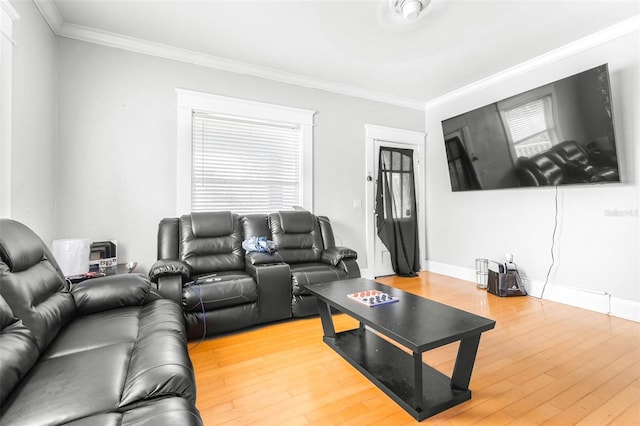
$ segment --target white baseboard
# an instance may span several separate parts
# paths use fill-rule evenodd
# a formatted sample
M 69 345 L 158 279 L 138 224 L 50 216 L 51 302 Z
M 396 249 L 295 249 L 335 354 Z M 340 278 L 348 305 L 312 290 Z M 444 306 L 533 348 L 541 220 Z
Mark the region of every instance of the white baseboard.
M 530 296 L 553 301 L 633 321 L 640 322 L 640 302 L 617 298 L 607 293 L 565 286 L 549 282 L 543 292 L 544 282 L 523 277 L 523 283 Z M 426 261 L 425 270 L 432 272 L 453 277 L 467 281 L 475 285 L 475 269 L 468 268 L 431 261 Z
M 476 282 L 476 276 L 475 269 L 468 268 L 442 263 L 427 260 L 424 265 L 426 270 L 432 272 L 453 277 L 464 280 L 474 283 Z
M 640 303 L 638 302 L 612 297 L 610 302 L 611 306 L 611 315 L 633 321 L 640 322 Z

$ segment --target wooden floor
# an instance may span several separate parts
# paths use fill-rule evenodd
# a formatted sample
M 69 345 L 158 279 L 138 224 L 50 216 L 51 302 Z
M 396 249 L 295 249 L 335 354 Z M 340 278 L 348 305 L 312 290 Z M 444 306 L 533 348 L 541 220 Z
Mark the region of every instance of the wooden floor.
M 383 278 L 380 282 L 498 321 L 494 330 L 483 333 L 470 385 L 473 399 L 421 422 L 436 425 L 529 425 L 537 424 L 560 425 L 625 425 L 640 424 L 640 324 L 532 297 L 499 298 L 477 289 L 472 283 L 430 273 L 423 273 L 417 278 Z M 413 425 L 417 422 L 323 342 L 319 317 L 278 323 L 208 340 L 189 350 L 195 369 L 198 393 L 197 404 L 206 425 Z M 450 376 L 457 351 L 457 343 L 425 353 L 424 361 Z M 335 316 L 336 330 L 357 327 L 356 322 L 343 314 Z

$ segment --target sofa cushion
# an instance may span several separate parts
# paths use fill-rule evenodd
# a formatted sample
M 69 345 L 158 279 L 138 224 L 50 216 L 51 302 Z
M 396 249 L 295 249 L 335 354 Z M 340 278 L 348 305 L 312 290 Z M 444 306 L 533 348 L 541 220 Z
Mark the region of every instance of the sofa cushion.
M 120 343 L 132 343 L 140 336 L 146 336 L 159 332 L 170 331 L 184 337 L 184 326 L 181 318 L 182 314 L 179 305 L 168 300 L 164 299 L 155 301 L 143 306 L 134 306 L 78 317 L 60 332 L 56 339 L 41 357 L 45 359 L 67 355 L 85 350 L 94 349 Z
M 149 403 L 120 412 L 105 413 L 92 416 L 68 423 L 66 426 L 168 426 L 198 426 L 203 424 L 195 407 L 184 398 L 174 397 L 151 401 Z
M 180 239 L 180 223 L 179 218 L 163 218 L 159 224 L 157 238 L 157 260 L 170 259 L 178 259 L 179 255 Z
M 227 236 L 232 234 L 234 230 L 234 221 L 233 214 L 229 211 L 223 211 L 219 212 L 197 212 L 191 213 L 192 234 L 197 238 L 203 238 Z
M 63 424 L 67 422 L 99 413 L 112 411 L 118 407 L 127 372 L 130 352 L 133 346 L 129 343 L 118 344 L 39 361 L 21 381 L 4 403 L 1 421 L 3 426 L 20 425 L 30 425 L 34 426 Z
M 45 259 L 45 253 L 44 246 L 40 238 L 27 227 L 19 222 L 5 219 L 0 226 L 2 226 L 2 231 L 0 234 L 0 255 L 5 263 L 8 265 L 9 270 L 15 273 L 23 271 L 35 265 Z
M 75 307 L 73 299 L 68 291 L 68 285 L 57 264 L 40 238 L 26 226 L 13 220 L 0 219 L 0 274 L 2 281 L 0 292 L 13 312 L 32 333 L 40 350 L 43 351 L 55 337 L 61 328 L 75 316 Z
M 308 222 L 302 219 L 308 217 L 308 212 L 297 211 L 287 213 L 296 213 L 296 215 L 302 214 L 299 221 L 291 220 L 289 229 L 297 232 L 286 232 L 282 223 L 284 217 L 290 219 L 289 215 L 283 214 L 284 212 L 269 214 L 269 222 L 273 240 L 276 246 L 277 252 L 282 260 L 288 264 L 319 262 L 321 258 L 323 247 L 322 237 L 320 229 L 314 216 L 309 216 L 313 219 L 311 222 L 311 230 L 308 226 Z M 298 232 L 303 229 L 309 229 L 307 232 Z
M 35 340 L 29 330 L 23 325 L 21 321 L 14 317 L 13 313 L 4 299 L 0 295 L 0 406 L 16 385 L 35 363 L 39 355 L 39 352 Z
M 191 274 L 196 275 L 208 273 L 213 271 L 240 270 L 244 269 L 244 251 L 242 247 L 242 230 L 239 215 L 233 215 L 232 229 L 224 235 L 216 235 L 220 232 L 209 232 L 203 231 L 197 237 L 193 225 L 193 215 L 183 215 L 180 220 L 181 244 L 180 252 L 182 260 L 191 267 Z M 219 231 L 221 228 L 214 228 Z
M 201 312 L 204 306 L 205 311 L 255 302 L 258 296 L 257 285 L 253 278 L 243 271 L 220 271 L 210 278 L 212 281 L 201 284 L 189 285 L 185 286 L 183 296 L 183 304 L 185 312 Z
M 206 336 L 223 333 L 249 327 L 258 324 L 258 302 L 232 306 L 209 311 L 203 315 L 202 311 L 186 312 L 185 317 L 188 339 L 202 339 Z
M 197 426 L 203 424 L 201 420 L 198 412 L 193 405 L 183 398 L 164 398 L 166 399 L 155 400 L 142 406 L 138 406 L 124 412 L 120 426 L 173 426 L 177 425 L 184 426 Z
M 142 401 L 169 396 L 181 396 L 195 403 L 196 395 L 194 374 L 186 349 L 186 338 L 173 332 L 164 331 L 151 333 L 136 340 L 131 351 L 121 398 L 118 406 L 122 407 Z
M 266 214 L 250 214 L 242 217 L 241 222 L 242 222 L 244 238 L 245 240 L 254 237 L 265 237 L 269 240 L 271 240 L 271 231 L 269 226 L 268 215 Z
M 118 308 L 145 304 L 149 300 L 160 299 L 159 294 L 152 292 L 152 288 L 147 278 L 140 274 L 121 274 L 117 275 L 108 276 L 93 280 L 86 280 L 73 286 L 72 293 L 75 303 L 78 315 L 96 312 L 101 312 Z
M 310 284 L 340 280 L 348 278 L 345 271 L 329 265 L 320 263 L 310 263 L 308 264 L 303 264 L 291 265 L 292 287 L 292 291 L 293 295 L 310 294 L 304 287 L 305 285 Z
M 30 268 L 16 273 L 9 271 L 6 264 L 0 262 L 0 273 L 2 277 L 2 284 L 0 291 L 16 316 L 21 319 L 26 327 L 30 329 L 41 351 L 43 351 L 55 337 L 63 326 L 75 317 L 75 306 L 72 296 L 67 290 L 67 285 L 65 281 L 48 261 L 43 260 Z
M 62 330 L 57 338 L 6 400 L 0 421 L 3 425 L 20 424 L 38 425 L 59 424 L 98 414 L 124 410 L 128 405 L 144 403 L 151 399 L 179 396 L 191 402 L 195 401 L 195 385 L 191 363 L 188 356 L 180 308 L 176 303 L 163 299 L 150 302 L 143 306 L 127 307 L 79 317 Z
M 280 211 L 279 214 L 283 232 L 290 234 L 310 233 L 314 230 L 315 220 L 314 216 L 309 211 Z

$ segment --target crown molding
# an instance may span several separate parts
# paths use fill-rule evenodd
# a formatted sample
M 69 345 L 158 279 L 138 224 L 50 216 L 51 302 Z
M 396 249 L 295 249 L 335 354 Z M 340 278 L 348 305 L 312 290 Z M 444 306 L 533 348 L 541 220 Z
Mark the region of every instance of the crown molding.
M 65 22 L 54 3 L 49 0 L 33 0 L 55 34 L 59 36 L 162 58 L 174 60 L 211 68 L 270 80 L 333 93 L 370 100 L 407 108 L 424 111 L 424 102 L 369 90 L 345 84 L 318 79 L 299 74 L 287 72 L 275 69 L 227 59 L 194 51 L 111 32 Z
M 50 27 L 55 34 L 59 36 L 59 32 L 62 27 L 64 23 L 63 19 L 58 10 L 55 4 L 52 0 L 33 0 L 35 4 Z
M 640 14 L 619 23 L 596 32 L 570 43 L 485 78 L 455 90 L 425 103 L 425 110 L 456 100 L 473 93 L 504 81 L 527 73 L 571 56 L 635 32 L 640 31 Z
M 7 17 L 12 21 L 19 19 L 19 15 L 15 9 L 10 3 L 8 0 L 0 0 L 0 8 L 3 13 Z

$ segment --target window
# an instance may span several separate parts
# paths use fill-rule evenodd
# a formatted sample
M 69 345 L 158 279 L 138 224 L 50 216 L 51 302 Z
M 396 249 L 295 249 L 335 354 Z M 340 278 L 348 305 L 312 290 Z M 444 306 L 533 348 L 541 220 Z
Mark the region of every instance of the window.
M 244 214 L 289 210 L 294 206 L 301 206 L 312 211 L 311 160 L 313 112 L 305 110 L 187 91 L 178 90 L 179 115 L 178 120 L 178 214 L 193 211 L 210 211 L 229 210 Z
M 301 157 L 302 133 L 300 125 L 258 121 L 194 112 L 193 119 L 191 211 L 204 211 L 231 210 L 246 213 L 267 212 L 288 209 L 292 206 L 302 204 L 300 181 L 301 175 Z
M 558 140 L 556 124 L 554 117 L 554 101 L 553 90 L 549 88 L 542 88 L 535 91 L 509 99 L 498 104 L 507 136 L 511 146 L 511 150 L 515 160 L 520 157 L 529 157 L 551 148 Z
M 379 169 L 382 179 L 378 178 L 378 183 L 383 195 L 382 200 L 384 205 L 379 207 L 380 212 L 389 212 L 392 216 L 388 219 L 403 219 L 412 217 L 412 213 L 415 208 L 415 198 L 413 160 L 413 150 L 387 147 L 381 147 L 379 155 Z

